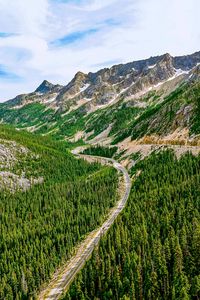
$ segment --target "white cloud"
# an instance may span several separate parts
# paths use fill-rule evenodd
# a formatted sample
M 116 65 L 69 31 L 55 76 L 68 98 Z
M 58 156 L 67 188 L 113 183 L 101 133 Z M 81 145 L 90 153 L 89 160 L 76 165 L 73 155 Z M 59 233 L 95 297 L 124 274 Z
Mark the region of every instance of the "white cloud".
M 36 35 L 38 36 L 43 35 L 44 31 L 41 31 L 42 28 L 45 29 L 47 22 L 47 18 L 49 14 L 48 8 L 49 4 L 48 5 L 48 0 L 29 0 L 28 2 L 23 0 L 16 0 L 10 1 L 0 0 L 0 25 L 1 31 L 18 32 L 16 33 Z
M 27 2 L 23 0 L 15 0 L 8 2 L 0 0 L 0 24 L 1 32 L 15 33 L 16 35 L 0 39 L 0 66 L 3 65 L 10 72 L 19 76 L 19 80 L 8 80 L 0 78 L 0 99 L 10 98 L 21 92 L 32 90 L 44 79 L 65 84 L 73 77 L 74 73 L 80 70 L 87 72 L 96 70 L 98 65 L 107 65 L 111 61 L 124 62 L 164 53 L 169 52 L 173 55 L 180 55 L 190 53 L 199 50 L 200 40 L 200 20 L 198 15 L 200 4 L 198 0 L 88 0 L 78 1 L 44 0 L 31 0 Z M 87 35 L 82 39 L 57 47 L 52 42 L 75 32 L 80 33 L 92 29 L 96 29 L 96 33 Z

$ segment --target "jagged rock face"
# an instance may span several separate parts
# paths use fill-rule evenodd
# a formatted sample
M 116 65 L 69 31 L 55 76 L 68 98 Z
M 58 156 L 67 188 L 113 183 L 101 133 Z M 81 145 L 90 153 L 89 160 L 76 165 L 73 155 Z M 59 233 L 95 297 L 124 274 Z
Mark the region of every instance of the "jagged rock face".
M 195 54 L 190 55 L 175 57 L 174 56 L 173 62 L 174 60 L 174 65 L 176 69 L 189 70 L 190 70 L 196 66 L 200 61 L 200 51 L 198 52 L 193 53 Z
M 149 59 L 131 63 L 124 65 L 123 64 L 114 66 L 111 68 L 106 68 L 99 71 L 95 73 L 91 73 L 86 74 L 78 72 L 73 79 L 67 86 L 63 88 L 61 92 L 56 99 L 59 105 L 66 107 L 67 103 L 65 102 L 75 103 L 82 99 L 92 101 L 92 105 L 104 105 L 116 99 L 123 91 L 125 89 L 132 85 L 145 69 L 152 64 L 158 62 L 161 57 L 153 57 Z
M 74 97 L 81 92 L 81 90 L 87 82 L 87 75 L 81 72 L 78 72 L 69 84 L 66 85 L 68 86 L 63 87 L 63 88 L 60 92 L 60 93 L 57 98 L 57 102 L 61 102 Z
M 177 57 L 172 57 L 168 53 L 161 56 L 152 57 L 148 59 L 125 64 L 116 65 L 110 68 L 105 68 L 95 73 L 91 73 L 86 74 L 78 72 L 70 83 L 65 87 L 57 98 L 57 100 L 62 107 L 66 107 L 68 101 L 74 104 L 83 99 L 90 102 L 91 105 L 99 107 L 99 106 L 111 103 L 123 97 L 133 97 L 139 93 L 143 92 L 144 93 L 158 84 L 170 79 L 174 76 L 179 75 L 188 71 L 192 68 L 196 66 L 196 64 L 200 62 L 200 51 L 192 55 Z
M 86 141 L 105 138 L 106 131 L 106 142 L 118 143 L 126 138 L 138 139 L 146 135 L 156 134 L 160 136 L 170 134 L 174 131 L 187 130 L 188 136 L 195 136 L 200 134 L 199 115 L 200 51 L 192 55 L 183 57 L 173 57 L 168 54 L 125 64 L 116 65 L 110 68 L 105 68 L 95 73 L 86 73 L 78 72 L 70 82 L 65 86 L 54 85 L 44 80 L 34 93 L 20 95 L 6 103 L 1 103 L 1 121 L 40 134 L 50 134 L 73 141 L 81 138 Z
M 55 85 L 46 80 L 44 80 L 35 91 L 35 93 L 40 93 L 42 94 L 52 92 L 57 92 L 63 87 L 60 85 Z
M 141 91 L 144 91 L 150 87 L 151 87 L 159 83 L 159 82 L 167 80 L 175 74 L 175 70 L 173 64 L 173 58 L 168 54 L 166 54 L 158 63 L 149 68 L 149 66 L 143 69 L 142 73 L 140 75 L 136 80 L 134 84 L 124 93 L 124 96 L 129 96 L 134 95 Z
M 12 99 L 6 102 L 10 108 L 17 108 L 31 103 L 36 102 L 47 104 L 51 104 L 52 106 L 52 103 L 56 98 L 59 92 L 61 91 L 62 87 L 61 85 L 55 85 L 51 83 L 46 80 L 45 79 L 33 93 L 31 93 L 19 95 Z M 55 103 L 53 103 L 53 106 L 55 106 Z
M 53 87 L 54 85 L 46 80 L 44 80 L 40 86 L 34 91 L 37 93 L 46 93 L 50 91 Z
M 54 85 L 45 80 L 33 93 L 17 96 L 8 103 L 12 106 L 23 105 L 34 101 L 44 103 L 60 110 L 61 111 L 65 111 L 84 103 L 88 109 L 95 108 L 118 101 L 119 99 L 128 97 L 133 98 L 145 93 L 168 80 L 180 75 L 186 74 L 200 62 L 200 52 L 193 53 L 195 54 L 185 56 L 173 57 L 167 54 L 125 64 L 116 65 L 110 68 L 105 68 L 95 73 L 91 73 L 85 74 L 81 72 L 76 73 L 74 77 L 66 86 Z

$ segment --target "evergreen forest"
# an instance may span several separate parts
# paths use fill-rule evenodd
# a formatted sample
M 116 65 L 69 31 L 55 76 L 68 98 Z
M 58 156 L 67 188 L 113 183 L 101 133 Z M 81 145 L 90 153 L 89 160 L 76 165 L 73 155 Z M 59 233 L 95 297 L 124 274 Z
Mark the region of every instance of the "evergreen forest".
M 83 239 L 86 234 L 94 229 L 103 222 L 110 207 L 114 205 L 117 198 L 116 192 L 118 183 L 117 172 L 112 168 L 95 163 L 91 164 L 79 159 L 74 158 L 67 149 L 69 145 L 64 142 L 54 141 L 47 137 L 43 137 L 15 130 L 10 127 L 0 126 L 0 139 L 5 142 L 10 140 L 27 147 L 32 153 L 37 154 L 37 159 L 18 160 L 13 168 L 13 172 L 28 171 L 29 175 L 38 174 L 44 178 L 42 183 L 33 185 L 25 191 L 19 190 L 14 192 L 4 188 L 0 193 L 0 299 L 14 300 L 29 299 L 35 299 L 42 284 L 48 282 L 51 277 L 58 267 L 71 256 L 77 243 Z
M 135 177 L 128 203 L 126 207 L 107 234 L 101 241 L 99 246 L 94 252 L 91 258 L 76 279 L 63 299 L 68 300 L 110 299 L 137 300 L 147 299 L 152 300 L 181 300 L 200 299 L 200 156 L 195 157 L 189 153 L 184 155 L 178 160 L 172 150 L 167 150 L 153 154 L 133 167 L 131 171 L 132 175 L 141 174 Z

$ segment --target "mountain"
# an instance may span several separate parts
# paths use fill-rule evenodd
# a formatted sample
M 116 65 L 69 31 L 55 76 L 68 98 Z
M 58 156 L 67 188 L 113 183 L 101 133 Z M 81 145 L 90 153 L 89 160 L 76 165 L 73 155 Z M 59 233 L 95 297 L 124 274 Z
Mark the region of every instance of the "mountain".
M 41 84 L 35 91 L 35 93 L 43 94 L 46 93 L 55 92 L 59 92 L 59 91 L 62 87 L 63 86 L 56 84 L 58 85 L 53 85 L 53 84 L 46 80 L 44 80 Z
M 200 51 L 189 56 L 177 57 L 173 58 L 168 54 L 126 64 L 117 65 L 110 68 L 106 68 L 94 73 L 90 73 L 86 74 L 78 72 L 72 80 L 61 92 L 57 98 L 58 102 L 58 106 L 61 106 L 63 110 L 74 104 L 78 105 L 83 103 L 87 104 L 87 110 L 94 110 L 98 107 L 103 105 L 110 104 L 117 101 L 122 97 L 135 97 L 140 92 L 145 93 L 148 88 L 151 88 L 155 85 L 172 77 L 177 77 L 182 74 L 186 74 L 200 62 Z
M 104 299 L 200 299 L 200 281 L 199 273 L 200 267 L 199 255 L 200 227 L 199 203 L 200 197 L 200 99 L 200 51 L 191 55 L 176 57 L 167 54 L 125 64 L 118 65 L 87 74 L 78 72 L 66 86 L 56 85 L 44 80 L 33 93 L 20 95 L 0 105 L 0 140 L 0 218 L 1 222 L 0 259 L 0 299 L 56 299 L 67 287 L 67 294 L 62 296 L 62 300 Z M 77 159 L 70 153 L 70 149 L 79 146 L 73 153 L 80 151 L 86 154 L 115 158 L 120 163 L 114 162 L 118 170 L 123 169 L 122 164 L 128 168 L 123 180 L 115 169 L 105 165 L 105 159 L 101 158 L 102 166 L 97 162 L 88 163 L 83 159 Z M 74 278 L 85 262 L 85 268 Z M 93 248 L 95 248 L 91 258 L 87 260 Z M 108 231 L 111 218 L 114 223 Z M 66 285 L 74 279 L 71 287 Z M 116 219 L 116 212 L 120 213 Z
M 62 86 L 57 84 L 55 85 L 51 83 L 46 80 L 44 80 L 38 87 L 34 92 L 27 94 L 23 94 L 19 95 L 12 99 L 7 101 L 6 104 L 8 104 L 8 108 L 9 107 L 16 109 L 23 107 L 25 105 L 32 103 L 37 103 L 35 102 L 42 103 L 48 105 L 53 105 L 54 107 L 53 103 L 61 89 L 63 88 Z
M 124 64 L 115 65 L 110 68 L 105 68 L 93 73 L 78 72 L 66 86 L 56 85 L 44 80 L 34 92 L 18 96 L 1 105 L 0 117 L 2 122 L 12 124 L 16 127 L 43 134 L 49 134 L 62 139 L 75 140 L 82 139 L 87 142 L 97 143 L 98 142 L 120 144 L 125 139 L 143 139 L 148 135 L 155 139 L 155 135 L 162 138 L 177 131 L 187 133 L 183 138 L 197 142 L 200 129 L 198 118 L 199 106 L 198 102 L 199 96 L 199 75 L 200 51 L 190 55 L 174 57 L 167 53 L 163 55 Z

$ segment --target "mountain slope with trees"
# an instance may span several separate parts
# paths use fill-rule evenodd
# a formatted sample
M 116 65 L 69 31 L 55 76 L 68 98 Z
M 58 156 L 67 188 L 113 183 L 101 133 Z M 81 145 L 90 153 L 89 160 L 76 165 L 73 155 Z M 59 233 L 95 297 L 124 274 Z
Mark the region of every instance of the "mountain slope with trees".
M 31 186 L 29 190 L 24 191 L 18 190 L 14 191 L 6 190 L 0 191 L 0 229 L 1 233 L 0 246 L 0 299 L 13 299 L 17 300 L 34 298 L 42 284 L 48 281 L 58 267 L 73 254 L 74 248 L 77 244 L 86 234 L 94 229 L 103 222 L 110 207 L 114 205 L 117 198 L 116 194 L 118 183 L 116 171 L 109 167 L 101 167 L 98 163 L 90 164 L 80 159 L 76 159 L 66 150 L 67 144 L 63 142 L 53 141 L 49 138 L 33 135 L 0 125 L 0 138 L 9 141 L 15 141 L 39 156 L 39 159 L 30 161 L 29 169 L 42 175 L 44 179 L 42 183 Z M 23 168 L 23 164 L 18 166 L 18 169 Z
M 174 299 L 185 300 L 194 299 L 198 300 L 200 296 L 200 191 L 200 158 L 187 154 L 178 161 L 172 151 L 169 150 L 155 154 L 138 163 L 132 170 L 133 175 L 140 169 L 141 173 L 135 180 L 127 206 L 94 253 L 90 260 L 72 285 L 68 293 L 63 299 L 69 300 L 88 299 L 153 299 Z

